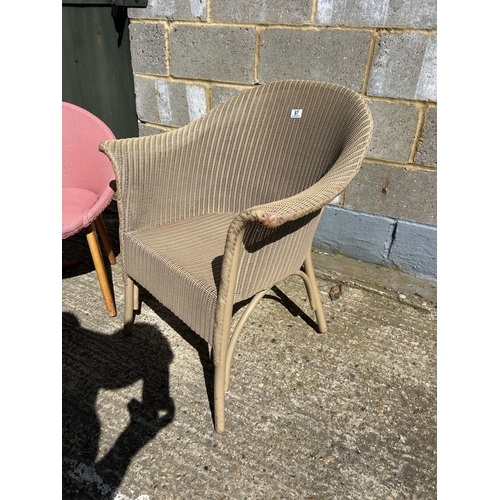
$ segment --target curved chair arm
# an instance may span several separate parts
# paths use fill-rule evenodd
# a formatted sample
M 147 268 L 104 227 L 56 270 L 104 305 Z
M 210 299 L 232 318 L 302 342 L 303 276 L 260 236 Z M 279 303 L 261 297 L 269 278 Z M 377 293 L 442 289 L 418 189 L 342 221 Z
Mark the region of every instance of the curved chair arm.
M 233 223 L 236 233 L 238 224 L 247 224 L 251 222 L 257 222 L 268 228 L 278 227 L 285 223 L 305 216 L 321 209 L 347 188 L 349 184 L 358 173 L 371 141 L 373 129 L 373 121 L 369 112 L 367 118 L 359 122 L 357 127 L 343 145 L 341 152 L 335 162 L 321 179 L 306 189 L 290 197 L 255 206 L 244 211 L 237 217 Z
M 344 190 L 358 173 L 371 141 L 373 124 L 371 118 L 362 124 L 359 129 L 344 146 L 341 153 L 332 167 L 320 180 L 305 190 L 291 197 L 252 207 L 238 214 L 228 229 L 222 265 L 219 293 L 219 306 L 214 335 L 214 364 L 221 362 L 227 339 L 223 339 L 222 325 L 224 324 L 224 314 L 229 315 L 228 311 L 236 300 L 242 300 L 260 291 L 252 288 L 251 280 L 267 266 L 265 260 L 270 252 L 264 251 L 246 251 L 244 233 L 257 224 L 269 231 L 252 231 L 252 244 L 254 248 L 259 247 L 258 240 L 269 240 L 271 232 L 288 223 L 297 222 L 293 231 L 288 233 L 297 233 L 289 244 L 289 259 L 281 260 L 273 269 L 273 275 L 269 275 L 269 286 L 299 269 L 303 262 L 303 257 L 309 249 L 323 208 Z M 275 234 L 273 240 L 278 241 L 279 235 Z
M 347 145 L 331 169 L 317 182 L 305 190 L 288 198 L 271 202 L 253 207 L 241 213 L 233 222 L 233 232 L 238 232 L 238 226 L 243 227 L 252 222 L 257 222 L 268 228 L 276 228 L 287 222 L 293 221 L 319 210 L 329 203 L 344 190 L 358 173 L 370 143 L 372 134 L 372 127 L 368 124 L 364 128 L 362 139 Z
M 110 158 L 116 177 L 116 196 L 119 208 L 122 228 L 126 232 L 161 225 L 172 221 L 172 217 L 183 218 L 181 211 L 185 207 L 181 200 L 186 197 L 185 191 L 188 186 L 184 184 L 177 185 L 172 190 L 171 171 L 166 165 L 170 165 L 177 152 L 174 135 L 179 135 L 174 131 L 151 136 L 105 141 L 100 144 L 99 149 Z M 166 204 L 174 205 L 177 210 L 171 210 Z
M 210 136 L 212 130 L 206 127 L 203 117 L 198 120 L 174 131 L 143 137 L 104 141 L 99 146 L 99 150 L 106 154 L 111 161 L 116 179 L 116 195 L 123 232 L 127 232 L 160 226 L 173 222 L 210 213 L 238 213 L 231 204 L 224 199 L 226 193 L 220 187 L 227 177 L 222 165 L 217 171 L 219 156 L 224 156 L 216 148 L 216 139 Z

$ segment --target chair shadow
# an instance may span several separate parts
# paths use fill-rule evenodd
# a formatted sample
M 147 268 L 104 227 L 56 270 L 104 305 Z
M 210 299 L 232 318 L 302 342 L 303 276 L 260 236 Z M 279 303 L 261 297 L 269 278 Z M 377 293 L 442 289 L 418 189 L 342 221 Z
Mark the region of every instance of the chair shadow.
M 269 295 L 264 296 L 270 298 L 280 303 L 295 317 L 299 317 L 314 330 L 319 333 L 318 324 L 292 300 L 283 292 L 276 285 L 272 287 L 272 291 L 276 294 L 276 297 Z
M 174 419 L 175 407 L 169 391 L 169 366 L 174 358 L 169 343 L 156 327 L 139 323 L 135 325 L 134 335 L 127 335 L 120 331 L 111 335 L 84 329 L 72 313 L 63 313 L 62 330 L 62 449 L 63 499 L 73 500 L 97 498 L 102 499 L 113 498 L 135 454 L 150 441 Z M 140 380 L 143 381 L 142 402 L 132 398 L 127 405 L 130 416 L 130 422 L 104 457 L 97 461 L 101 429 L 96 406 L 99 389 L 118 389 L 126 387 Z
M 211 350 L 207 342 L 202 338 L 172 312 L 145 289 L 139 285 L 140 293 L 140 302 L 144 302 L 160 319 L 166 323 L 190 345 L 196 350 L 203 370 L 205 387 L 212 418 L 212 422 L 215 427 L 215 419 L 213 395 L 214 383 L 214 368 L 211 355 Z M 135 320 L 136 321 L 140 319 L 140 307 Z
M 212 418 L 212 422 L 215 427 L 214 392 L 214 367 L 211 355 L 211 350 L 207 342 L 202 338 L 144 288 L 139 285 L 141 301 L 147 304 L 159 318 L 166 323 L 172 328 L 187 342 L 196 350 L 203 370 L 205 387 Z M 272 289 L 275 295 L 268 293 L 264 296 L 262 300 L 272 300 L 277 302 L 287 309 L 293 316 L 299 317 L 315 331 L 319 333 L 317 323 L 312 319 L 293 301 L 275 285 Z M 236 303 L 233 308 L 233 315 L 237 314 L 240 310 L 246 307 L 250 302 L 252 298 Z M 140 308 L 138 312 L 140 319 Z

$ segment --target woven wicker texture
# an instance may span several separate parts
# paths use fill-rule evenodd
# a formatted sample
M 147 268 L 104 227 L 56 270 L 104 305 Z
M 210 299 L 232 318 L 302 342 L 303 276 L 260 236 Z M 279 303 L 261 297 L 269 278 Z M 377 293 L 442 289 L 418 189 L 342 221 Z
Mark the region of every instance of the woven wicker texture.
M 347 88 L 322 82 L 287 80 L 267 84 L 245 91 L 222 104 L 203 117 L 175 131 L 146 137 L 103 142 L 100 147 L 112 161 L 117 181 L 117 195 L 120 219 L 120 235 L 124 274 L 146 288 L 214 348 L 214 364 L 223 363 L 221 340 L 226 302 L 235 303 L 269 287 L 300 269 L 311 246 L 322 208 L 345 189 L 358 171 L 370 142 L 373 124 L 368 108 L 360 96 Z M 239 266 L 234 297 L 228 297 L 232 265 Z M 233 262 L 237 238 L 244 231 L 240 260 Z M 292 118 L 292 113 L 301 114 L 301 118 Z

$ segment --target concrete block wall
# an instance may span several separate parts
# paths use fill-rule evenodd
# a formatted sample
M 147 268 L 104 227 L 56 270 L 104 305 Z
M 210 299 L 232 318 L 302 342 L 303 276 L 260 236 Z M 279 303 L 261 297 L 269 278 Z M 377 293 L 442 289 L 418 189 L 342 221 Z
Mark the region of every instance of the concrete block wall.
M 340 252 L 359 259 L 399 268 L 428 279 L 436 280 L 437 213 L 436 209 L 437 151 L 437 0 L 276 0 L 149 0 L 147 8 L 129 8 L 131 47 L 140 135 L 167 131 L 183 126 L 244 89 L 271 81 L 292 78 L 327 81 L 349 87 L 363 96 L 371 110 L 374 121 L 374 135 L 366 160 L 348 189 L 328 206 L 322 219 L 314 245 L 326 251 Z

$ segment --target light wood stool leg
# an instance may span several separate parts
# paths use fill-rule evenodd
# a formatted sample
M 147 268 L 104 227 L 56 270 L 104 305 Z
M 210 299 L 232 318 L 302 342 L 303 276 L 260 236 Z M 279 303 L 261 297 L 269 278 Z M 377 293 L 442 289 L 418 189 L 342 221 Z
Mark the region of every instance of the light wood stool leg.
M 101 215 L 95 220 L 97 228 L 110 263 L 113 265 L 116 264 L 116 258 L 112 248 L 110 240 L 107 232 Z
M 86 234 L 87 240 L 96 271 L 107 310 L 110 317 L 116 316 L 116 310 L 105 267 L 98 241 L 96 225 L 93 223 L 86 228 Z

